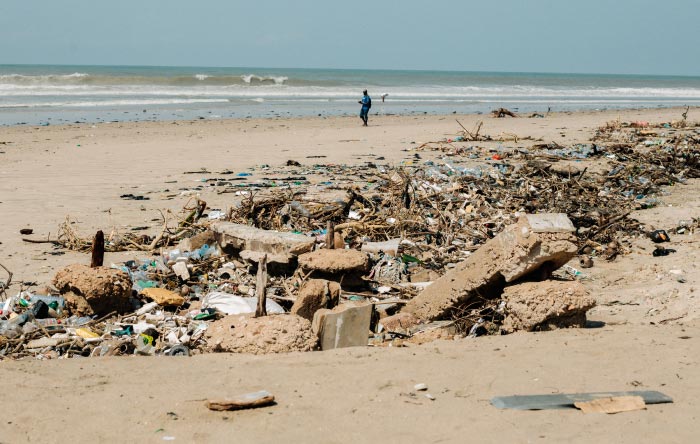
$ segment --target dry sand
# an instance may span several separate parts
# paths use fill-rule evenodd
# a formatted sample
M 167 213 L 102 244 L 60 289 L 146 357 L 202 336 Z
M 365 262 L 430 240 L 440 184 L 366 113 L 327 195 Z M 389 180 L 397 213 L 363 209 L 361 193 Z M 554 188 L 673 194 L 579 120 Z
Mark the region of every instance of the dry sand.
M 584 283 L 599 303 L 588 318 L 607 324 L 602 328 L 457 340 L 398 349 L 357 349 L 258 357 L 220 354 L 183 358 L 110 358 L 51 361 L 0 362 L 0 376 L 4 386 L 0 419 L 0 442 L 160 442 L 171 436 L 178 442 L 556 442 L 696 442 L 700 412 L 700 387 L 696 378 L 700 343 L 700 307 L 697 301 L 698 235 L 671 238 L 678 253 L 664 258 L 652 258 L 650 240 L 639 240 L 631 253 L 611 263 L 597 262 Z M 15 272 L 14 282 L 46 283 L 63 264 L 89 261 L 86 255 L 71 252 L 56 257 L 48 245 L 22 243 L 19 229 L 33 227 L 36 239 L 54 233 L 67 214 L 76 219 L 81 233 L 145 225 L 153 235 L 158 229 L 159 209 L 180 210 L 188 196 L 167 197 L 223 170 L 241 171 L 259 164 L 280 165 L 290 159 L 306 164 L 321 163 L 361 164 L 366 161 L 397 163 L 414 157 L 408 149 L 424 142 L 453 136 L 460 130 L 455 117 L 469 129 L 483 119 L 485 134 L 510 133 L 564 143 L 586 142 L 595 128 L 609 120 L 662 122 L 680 118 L 679 109 L 552 114 L 544 119 L 494 119 L 488 116 L 375 117 L 365 129 L 357 118 L 325 118 L 134 123 L 0 128 L 0 262 Z M 675 398 L 675 403 L 617 415 L 585 415 L 576 411 L 513 412 L 496 410 L 487 401 L 495 395 L 554 393 L 635 389 L 660 390 Z M 700 180 L 670 189 L 664 206 L 632 214 L 652 227 L 673 228 L 678 220 L 700 216 Z M 202 399 L 267 389 L 276 395 L 278 405 L 254 411 L 224 413 L 207 411 Z M 226 209 L 233 195 L 202 192 L 210 207 Z M 408 394 L 417 382 L 425 382 L 436 401 Z M 133 253 L 106 254 L 106 263 L 134 257 Z M 148 196 L 151 200 L 131 201 L 118 197 L 128 193 Z M 672 270 L 681 270 L 687 282 L 679 282 Z M 212 174 L 183 174 L 204 168 Z M 505 146 L 528 146 L 533 142 L 525 141 Z M 422 152 L 424 161 L 437 153 Z

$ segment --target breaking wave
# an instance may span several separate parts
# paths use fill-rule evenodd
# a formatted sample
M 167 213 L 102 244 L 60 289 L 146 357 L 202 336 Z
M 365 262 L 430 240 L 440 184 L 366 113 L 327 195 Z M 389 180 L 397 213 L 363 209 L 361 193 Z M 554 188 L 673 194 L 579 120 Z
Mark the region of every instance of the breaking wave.
M 77 80 L 88 78 L 90 75 L 86 73 L 76 72 L 71 74 L 55 75 L 57 74 L 43 75 L 35 75 L 37 76 L 18 74 L 6 74 L 0 75 L 0 84 L 5 83 L 33 84 L 38 83 L 51 83 L 74 82 Z
M 277 85 L 283 85 L 289 78 L 285 76 L 261 76 L 253 74 L 246 74 L 240 76 L 243 81 L 247 84 L 260 83 L 269 83 L 271 82 Z
M 232 75 L 220 75 L 205 73 L 197 73 L 190 75 L 121 75 L 91 74 L 77 72 L 70 74 L 31 75 L 12 73 L 0 75 L 0 86 L 14 85 L 21 86 L 40 86 L 45 85 L 50 86 L 75 85 L 98 86 L 141 85 L 166 86 L 200 86 L 204 85 L 217 86 L 237 85 L 248 86 L 286 85 L 290 79 L 286 76 L 262 75 L 254 74 Z M 300 79 L 295 83 L 299 85 L 313 84 L 313 82 Z

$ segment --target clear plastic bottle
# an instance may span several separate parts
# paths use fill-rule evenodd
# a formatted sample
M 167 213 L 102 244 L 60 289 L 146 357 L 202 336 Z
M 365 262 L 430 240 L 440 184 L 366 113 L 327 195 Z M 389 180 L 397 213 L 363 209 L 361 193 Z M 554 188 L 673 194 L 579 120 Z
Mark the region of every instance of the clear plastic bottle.
M 35 303 L 37 301 L 42 301 L 50 306 L 54 302 L 58 304 L 58 307 L 63 308 L 65 307 L 65 299 L 60 296 L 48 296 L 42 295 L 30 294 L 25 297 L 26 300 L 31 303 Z
M 72 327 L 78 327 L 83 326 L 87 324 L 92 321 L 92 318 L 86 316 L 80 317 L 73 315 L 62 322 L 67 326 Z

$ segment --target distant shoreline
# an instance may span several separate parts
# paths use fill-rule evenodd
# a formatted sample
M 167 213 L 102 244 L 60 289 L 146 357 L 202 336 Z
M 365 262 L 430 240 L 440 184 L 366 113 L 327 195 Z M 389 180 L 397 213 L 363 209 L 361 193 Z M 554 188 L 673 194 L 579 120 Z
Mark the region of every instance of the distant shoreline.
M 0 128 L 24 128 L 69 127 L 73 128 L 88 127 L 99 125 L 147 125 L 151 124 L 164 125 L 173 124 L 218 123 L 223 124 L 241 122 L 297 121 L 340 120 L 353 119 L 357 117 L 355 113 L 339 115 L 287 116 L 263 116 L 214 118 L 150 119 L 106 121 L 70 121 L 40 125 L 34 124 L 0 124 Z M 614 113 L 627 114 L 635 112 L 647 112 L 658 110 L 667 113 L 678 111 L 678 118 L 686 110 L 686 106 L 660 106 L 654 107 L 561 110 L 550 110 L 549 115 L 607 114 Z M 444 118 L 450 117 L 457 118 L 463 117 L 467 118 L 483 116 L 484 119 L 492 119 L 490 112 L 454 113 L 425 113 L 416 111 L 411 113 L 390 113 L 384 114 L 370 113 L 370 121 L 378 119 L 393 118 L 427 117 Z M 547 111 L 536 111 L 518 112 L 513 109 L 521 118 L 536 118 L 531 115 L 536 114 L 545 115 Z M 691 116 L 693 110 L 698 111 L 700 106 L 690 106 Z M 506 121 L 513 118 L 507 117 Z M 696 120 L 700 120 L 699 116 Z

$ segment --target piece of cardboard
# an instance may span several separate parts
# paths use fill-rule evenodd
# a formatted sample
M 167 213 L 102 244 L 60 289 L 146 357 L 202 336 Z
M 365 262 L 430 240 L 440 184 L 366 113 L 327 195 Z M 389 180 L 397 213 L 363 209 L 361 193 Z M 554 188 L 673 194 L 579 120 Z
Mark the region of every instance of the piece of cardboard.
M 643 398 L 640 396 L 620 396 L 616 397 L 601 398 L 589 401 L 575 402 L 574 406 L 585 413 L 604 413 L 611 414 L 646 409 L 646 405 Z

